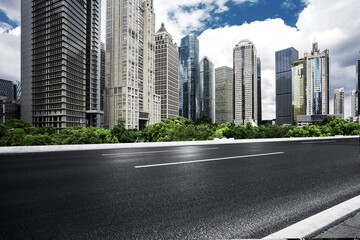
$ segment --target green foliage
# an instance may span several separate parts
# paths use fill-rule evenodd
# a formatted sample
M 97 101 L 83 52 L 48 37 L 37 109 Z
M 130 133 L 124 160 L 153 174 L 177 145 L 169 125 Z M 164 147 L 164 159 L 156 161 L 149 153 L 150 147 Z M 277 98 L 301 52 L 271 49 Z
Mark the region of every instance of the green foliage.
M 134 142 L 139 138 L 141 137 L 141 133 L 136 129 L 132 129 L 128 130 L 125 128 L 125 120 L 119 119 L 118 120 L 118 124 L 111 130 L 111 134 L 117 138 L 118 142 L 123 143 L 130 143 Z
M 23 128 L 21 129 L 28 127 L 32 127 L 31 124 L 25 121 L 16 119 L 9 119 L 8 121 L 7 119 L 4 125 L 9 129 L 14 128 L 12 129 L 19 128 Z
M 205 124 L 203 125 L 212 124 L 212 120 L 209 116 L 205 115 L 202 115 L 195 121 L 195 125 L 200 125 Z
M 37 128 L 24 121 L 13 119 L 8 121 L 4 124 L 0 124 L 0 146 L 23 146 L 46 145 L 83 144 L 119 143 L 126 143 L 137 142 L 141 140 L 148 142 L 187 141 L 210 140 L 216 138 L 227 138 L 244 139 L 267 138 L 302 137 L 312 137 L 342 135 L 360 135 L 360 124 L 349 122 L 343 119 L 327 117 L 318 125 L 307 126 L 300 127 L 271 125 L 270 124 L 253 127 L 249 122 L 244 126 L 238 126 L 233 123 L 227 123 L 218 125 L 212 123 L 208 117 L 203 116 L 194 122 L 183 117 L 177 117 L 168 119 L 162 122 L 147 126 L 142 132 L 135 129 L 126 129 L 124 120 L 119 119 L 117 125 L 111 130 L 107 130 L 100 128 L 91 127 L 87 128 L 77 127 L 66 129 L 59 132 L 52 126 L 43 127 Z

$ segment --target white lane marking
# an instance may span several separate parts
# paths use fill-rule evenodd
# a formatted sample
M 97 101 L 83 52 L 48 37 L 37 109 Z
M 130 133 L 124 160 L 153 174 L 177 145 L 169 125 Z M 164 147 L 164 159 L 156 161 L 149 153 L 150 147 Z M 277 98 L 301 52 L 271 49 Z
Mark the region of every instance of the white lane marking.
M 301 144 L 312 144 L 327 143 L 333 143 L 338 141 L 332 140 L 330 141 L 320 141 L 306 142 L 301 142 Z
M 284 154 L 284 152 L 275 152 L 273 153 L 266 153 L 249 155 L 237 156 L 228 157 L 209 159 L 198 160 L 188 161 L 177 162 L 158 164 L 146 165 L 138 166 L 133 167 L 135 168 L 145 168 L 156 167 L 174 165 L 186 164 L 204 162 L 217 161 L 234 159 L 243 158 L 257 157 L 264 156 L 277 155 Z
M 353 213 L 359 210 L 360 202 L 360 195 L 337 205 L 321 212 L 306 219 L 292 225 L 284 229 L 270 235 L 262 239 L 267 239 L 300 238 L 304 238 L 312 235 L 316 233 L 320 230 L 326 230 L 327 227 L 340 220 L 345 219 Z
M 140 152 L 132 152 L 124 153 L 108 154 L 102 154 L 102 156 L 117 156 L 126 155 L 141 154 L 145 154 L 158 153 L 175 152 L 182 152 L 187 151 L 187 149 L 184 149 L 180 150 L 170 150 L 156 151 Z M 216 150 L 220 148 L 218 148 L 197 148 L 194 150 Z

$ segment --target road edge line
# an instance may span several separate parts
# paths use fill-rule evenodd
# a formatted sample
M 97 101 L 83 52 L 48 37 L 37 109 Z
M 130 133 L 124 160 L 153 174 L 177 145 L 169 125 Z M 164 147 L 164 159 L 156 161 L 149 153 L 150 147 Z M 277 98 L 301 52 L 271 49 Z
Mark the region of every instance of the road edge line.
M 165 147 L 192 146 L 205 145 L 212 145 L 235 144 L 260 143 L 289 142 L 296 141 L 313 141 L 324 140 L 347 139 L 352 139 L 359 138 L 359 136 L 335 136 L 330 137 L 312 137 L 290 138 L 281 138 L 259 139 L 243 139 L 239 140 L 229 139 L 224 139 L 204 141 L 193 141 L 171 142 L 142 143 L 132 143 L 110 144 L 95 144 L 73 145 L 61 145 L 39 146 L 29 146 L 7 147 L 0 147 L 0 154 L 13 154 L 36 153 L 54 152 L 69 151 L 74 151 L 97 150 L 112 150 L 128 148 L 142 148 Z
M 292 225 L 281 230 L 271 234 L 261 239 L 268 239 L 291 238 L 301 238 L 312 237 L 332 227 L 338 223 L 350 217 L 355 213 L 360 212 L 360 195 L 359 195 L 332 207 L 296 223 Z

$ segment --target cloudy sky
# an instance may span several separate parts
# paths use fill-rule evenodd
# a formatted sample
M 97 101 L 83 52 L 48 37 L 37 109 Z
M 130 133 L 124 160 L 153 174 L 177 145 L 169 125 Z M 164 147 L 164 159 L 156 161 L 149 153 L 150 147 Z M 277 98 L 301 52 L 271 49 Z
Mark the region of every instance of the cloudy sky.
M 232 66 L 232 51 L 234 46 L 243 39 L 250 39 L 256 46 L 258 54 L 262 61 L 262 89 L 263 119 L 270 119 L 275 118 L 275 51 L 291 47 L 297 48 L 302 58 L 304 53 L 310 51 L 312 42 L 316 39 L 319 43 L 320 50 L 330 49 L 330 113 L 333 113 L 333 93 L 335 88 L 344 87 L 346 96 L 345 103 L 345 116 L 350 116 L 350 99 L 351 91 L 356 87 L 356 60 L 360 58 L 360 16 L 358 12 L 360 5 L 360 0 L 248 0 L 154 0 L 156 16 L 156 29 L 163 22 L 178 44 L 182 37 L 188 34 L 196 34 L 200 41 L 200 57 L 207 55 L 217 67 L 224 66 Z M 14 80 L 20 80 L 20 0 L 0 0 L 0 78 Z M 103 0 L 103 10 L 105 10 L 105 0 Z M 102 29 L 106 29 L 103 24 Z

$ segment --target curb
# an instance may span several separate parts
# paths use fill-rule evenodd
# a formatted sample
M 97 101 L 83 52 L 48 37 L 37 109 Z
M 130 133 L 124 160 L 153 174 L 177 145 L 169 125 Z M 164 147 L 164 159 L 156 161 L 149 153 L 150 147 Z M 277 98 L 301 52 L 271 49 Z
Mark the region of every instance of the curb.
M 300 238 L 313 237 L 322 232 L 328 229 L 342 221 L 350 217 L 356 213 L 360 211 L 360 195 L 337 205 L 305 219 L 286 228 L 274 233 L 267 236 L 262 239 L 268 239 L 291 238 Z
M 203 145 L 234 144 L 257 143 L 285 142 L 294 141 L 312 141 L 323 140 L 346 139 L 352 139 L 359 138 L 359 136 L 337 136 L 333 137 L 318 137 L 296 138 L 283 138 L 261 139 L 248 139 L 244 140 L 224 139 L 218 139 L 207 141 L 194 141 L 172 142 L 141 143 L 133 143 L 111 144 L 99 144 L 77 145 L 67 145 L 45 146 L 31 146 L 9 147 L 0 147 L 0 154 L 11 154 L 34 153 L 50 152 L 69 151 L 101 150 L 117 149 L 132 148 L 141 148 L 164 147 L 187 146 Z

